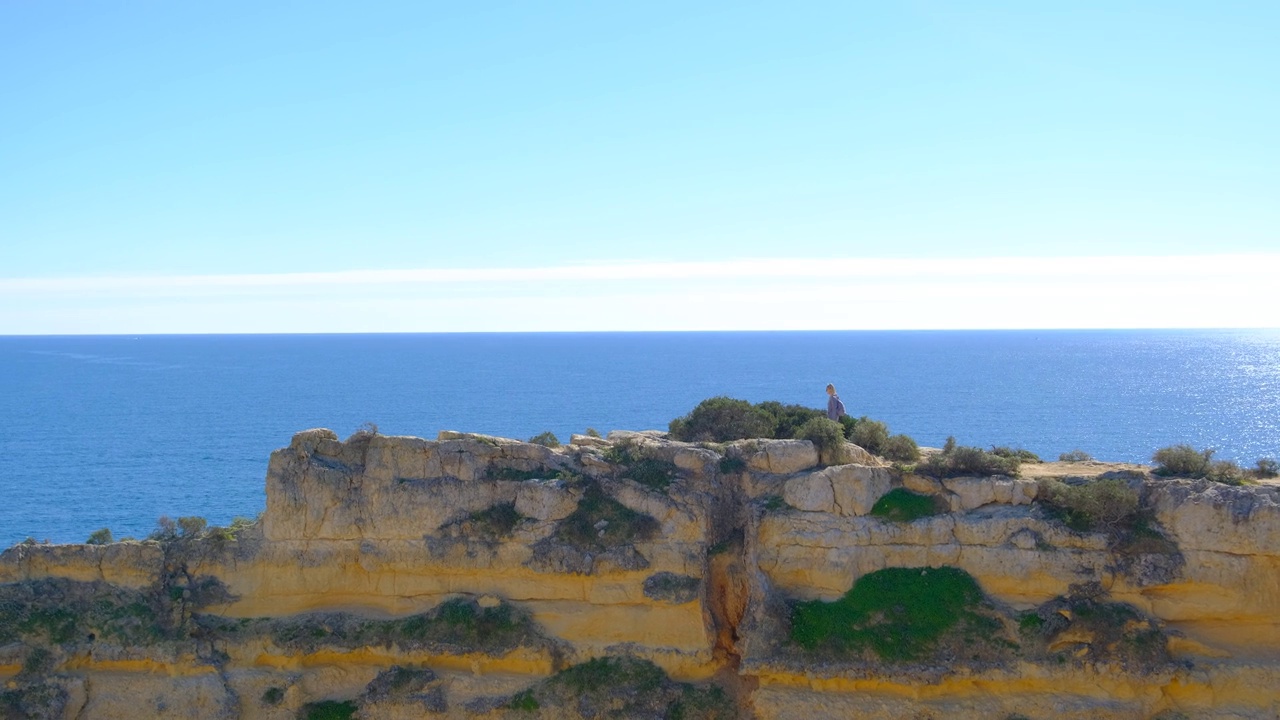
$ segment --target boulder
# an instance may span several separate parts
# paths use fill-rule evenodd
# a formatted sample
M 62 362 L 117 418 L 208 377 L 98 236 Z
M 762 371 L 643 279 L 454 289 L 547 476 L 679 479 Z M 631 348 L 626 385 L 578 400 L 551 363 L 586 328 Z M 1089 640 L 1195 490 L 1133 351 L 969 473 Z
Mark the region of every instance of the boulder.
M 777 474 L 788 474 L 803 471 L 818 465 L 819 461 L 818 452 L 813 443 L 806 440 L 747 440 L 734 444 L 742 450 L 749 468 L 756 471 Z M 755 452 L 749 452 L 754 443 Z

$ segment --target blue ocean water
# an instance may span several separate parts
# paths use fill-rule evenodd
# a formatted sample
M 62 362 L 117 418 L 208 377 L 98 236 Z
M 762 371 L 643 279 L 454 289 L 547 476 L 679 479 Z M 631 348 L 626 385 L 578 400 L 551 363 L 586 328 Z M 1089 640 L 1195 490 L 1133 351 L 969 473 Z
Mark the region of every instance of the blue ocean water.
M 1182 442 L 1217 448 L 1220 456 L 1251 463 L 1260 456 L 1280 457 L 1280 331 L 967 331 L 959 332 L 865 332 L 63 337 L 0 337 L 0 548 L 29 537 L 76 543 L 104 525 L 119 535 L 146 535 L 159 516 L 203 515 L 216 524 L 259 513 L 264 505 L 263 481 L 268 455 L 300 429 L 329 426 L 345 437 L 364 422 L 375 422 L 384 433 L 430 436 L 446 428 L 525 438 L 549 429 L 562 437 L 585 430 L 662 428 L 706 397 L 723 394 L 755 401 L 770 399 L 824 406 L 826 383 L 834 382 L 851 414 L 879 418 L 925 445 L 939 446 L 951 434 L 963 444 L 1021 446 L 1049 458 L 1078 447 L 1103 460 L 1147 461 L 1157 447 Z

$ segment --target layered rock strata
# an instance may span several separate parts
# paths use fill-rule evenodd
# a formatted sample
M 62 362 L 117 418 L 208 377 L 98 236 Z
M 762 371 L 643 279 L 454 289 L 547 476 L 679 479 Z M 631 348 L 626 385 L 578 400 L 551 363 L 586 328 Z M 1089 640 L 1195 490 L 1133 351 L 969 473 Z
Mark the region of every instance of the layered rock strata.
M 153 540 L 102 545 L 19 545 L 0 554 L 0 711 L 12 717 L 107 718 L 284 718 L 332 711 L 360 717 L 587 717 L 611 711 L 703 717 L 1029 718 L 1280 717 L 1280 489 L 1113 473 L 1139 497 L 1146 536 L 1121 538 L 1114 528 L 1074 531 L 1038 499 L 1037 481 L 1017 478 L 926 478 L 889 465 L 852 444 L 824 454 L 802 440 L 748 440 L 719 445 L 680 444 L 658 433 L 613 432 L 608 439 L 580 436 L 559 449 L 476 434 L 442 432 L 436 440 L 360 433 L 343 442 L 329 430 L 308 430 L 270 457 L 266 509 L 256 524 L 212 530 L 193 522 L 162 527 Z M 819 653 L 797 645 L 789 630 L 796 602 L 840 600 L 859 578 L 889 568 L 958 568 L 978 581 L 989 631 L 970 656 L 942 642 L 935 654 L 881 662 L 867 652 Z M 934 498 L 937 513 L 908 522 L 891 522 L 873 509 L 898 488 Z M 649 689 L 576 704 L 566 699 L 610 678 Z M 1105 611 L 1118 619 L 1111 634 L 1092 617 Z M 1114 469 L 1100 465 L 1070 482 L 1087 482 Z

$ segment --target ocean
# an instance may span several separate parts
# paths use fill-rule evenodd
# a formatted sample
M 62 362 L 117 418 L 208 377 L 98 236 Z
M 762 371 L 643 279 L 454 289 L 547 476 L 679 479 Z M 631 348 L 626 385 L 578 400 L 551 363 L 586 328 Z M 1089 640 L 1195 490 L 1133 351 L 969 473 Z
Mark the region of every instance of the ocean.
M 1024 447 L 1048 459 L 1077 448 L 1105 460 L 1146 462 L 1158 447 L 1178 443 L 1217 448 L 1218 456 L 1251 465 L 1259 456 L 1280 457 L 1280 331 L 978 331 L 844 332 L 0 337 L 0 548 L 25 539 L 78 542 L 105 526 L 117 536 L 146 536 L 160 516 L 202 515 L 215 525 L 262 511 L 267 456 L 302 428 L 329 427 L 344 437 L 369 421 L 385 433 L 432 437 L 443 428 L 525 438 L 550 429 L 566 442 L 573 431 L 662 428 L 705 398 L 718 395 L 825 406 L 825 384 L 834 382 L 850 414 L 880 419 L 924 445 L 939 446 L 952 434 L 963 445 Z

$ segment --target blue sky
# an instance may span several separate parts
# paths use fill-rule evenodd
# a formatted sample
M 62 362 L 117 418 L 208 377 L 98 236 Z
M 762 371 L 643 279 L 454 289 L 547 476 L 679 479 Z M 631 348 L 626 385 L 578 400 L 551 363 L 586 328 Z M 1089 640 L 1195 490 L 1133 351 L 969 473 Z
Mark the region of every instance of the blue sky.
M 0 333 L 280 331 L 878 327 L 1280 325 L 1264 286 L 1280 262 L 1280 4 L 1269 2 L 975 2 L 703 3 L 3 3 L 0 14 Z M 1215 269 L 1209 311 L 1181 297 L 1206 265 Z M 808 293 L 833 305 L 816 313 L 764 311 Z M 440 269 L 513 269 L 526 275 L 441 280 Z M 946 279 L 909 268 L 952 258 L 971 272 Z M 782 278 L 734 262 L 760 259 L 800 261 Z M 1163 256 L 1182 258 L 1169 276 L 1142 271 Z M 607 270 L 633 263 L 657 269 L 620 279 Z M 343 272 L 426 271 L 400 280 Z M 915 309 L 887 312 L 887 300 L 909 295 Z M 560 270 L 595 267 L 607 283 Z M 1035 259 L 1011 271 L 986 259 Z

